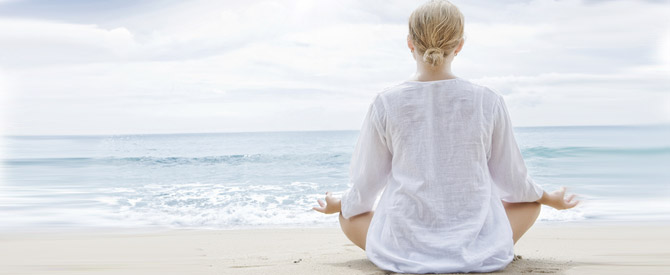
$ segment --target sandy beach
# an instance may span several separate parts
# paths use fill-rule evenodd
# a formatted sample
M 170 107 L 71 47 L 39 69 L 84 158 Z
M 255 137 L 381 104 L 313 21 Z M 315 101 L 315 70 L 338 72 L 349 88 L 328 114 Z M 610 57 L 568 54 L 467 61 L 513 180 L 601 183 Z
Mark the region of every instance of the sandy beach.
M 0 274 L 388 274 L 367 260 L 364 251 L 350 243 L 338 228 L 307 228 L 303 229 L 199 230 L 96 230 L 63 232 L 5 233 L 0 234 Z M 514 252 L 522 257 L 508 266 L 501 274 L 537 273 L 576 274 L 657 274 L 670 272 L 670 224 L 655 224 L 638 225 L 616 224 L 539 224 L 532 228 L 516 247 Z

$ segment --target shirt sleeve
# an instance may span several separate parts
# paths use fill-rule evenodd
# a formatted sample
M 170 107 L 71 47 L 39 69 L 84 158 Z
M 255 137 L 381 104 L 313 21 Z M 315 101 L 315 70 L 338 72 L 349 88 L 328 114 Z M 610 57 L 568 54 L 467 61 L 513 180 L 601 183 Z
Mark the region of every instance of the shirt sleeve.
M 390 172 L 392 155 L 387 146 L 385 135 L 385 128 L 381 122 L 381 118 L 380 113 L 384 110 L 378 110 L 381 108 L 378 95 L 375 101 L 370 105 L 362 126 L 351 160 L 349 174 L 350 179 L 349 188 L 342 196 L 341 201 L 341 213 L 344 218 L 349 218 L 359 214 L 371 211 L 377 198 L 387 183 L 387 178 Z
M 503 97 L 499 95 L 494 111 L 494 128 L 492 134 L 490 153 L 488 161 L 488 168 L 495 185 L 500 192 L 501 199 L 508 202 L 531 202 L 540 199 L 543 193 L 543 189 L 537 184 L 533 180 L 528 173 L 524 160 L 516 142 L 510 117 Z

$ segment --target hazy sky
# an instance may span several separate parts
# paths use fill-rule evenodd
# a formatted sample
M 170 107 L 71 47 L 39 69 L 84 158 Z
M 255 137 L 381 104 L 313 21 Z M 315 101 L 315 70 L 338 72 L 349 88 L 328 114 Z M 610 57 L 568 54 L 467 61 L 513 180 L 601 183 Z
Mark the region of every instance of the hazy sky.
M 14 1 L 0 0 L 0 108 L 2 133 L 10 135 L 45 134 L 104 134 L 358 129 L 369 104 L 376 92 L 407 79 L 414 72 L 415 64 L 406 45 L 407 19 L 412 10 L 424 1 L 308 1 L 298 0 L 276 1 Z M 491 87 L 504 94 L 515 126 L 644 124 L 670 123 L 670 3 L 664 1 L 453 1 L 466 16 L 466 44 L 452 66 L 456 75 Z

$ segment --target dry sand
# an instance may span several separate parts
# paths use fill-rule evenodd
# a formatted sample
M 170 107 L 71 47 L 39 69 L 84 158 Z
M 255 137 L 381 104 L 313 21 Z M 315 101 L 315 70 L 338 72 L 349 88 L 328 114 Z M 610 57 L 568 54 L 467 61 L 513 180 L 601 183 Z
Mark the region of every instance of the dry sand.
M 157 230 L 148 231 L 128 230 L 45 233 L 0 233 L 0 274 L 293 274 L 390 274 L 379 269 L 366 259 L 365 252 L 350 243 L 337 227 L 314 229 L 195 230 Z M 537 224 L 516 244 L 515 253 L 523 258 L 515 261 L 499 274 L 544 274 L 548 273 L 569 274 L 670 274 L 670 224 L 617 225 L 607 224 L 577 224 L 559 225 Z

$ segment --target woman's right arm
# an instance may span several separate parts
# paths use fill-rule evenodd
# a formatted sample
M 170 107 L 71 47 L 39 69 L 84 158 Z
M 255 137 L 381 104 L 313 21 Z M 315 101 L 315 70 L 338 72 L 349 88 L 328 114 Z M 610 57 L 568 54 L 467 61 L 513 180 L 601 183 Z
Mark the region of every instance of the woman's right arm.
M 387 184 L 387 179 L 391 169 L 392 155 L 387 146 L 384 124 L 382 121 L 384 111 L 381 99 L 378 95 L 369 107 L 360 132 L 357 143 L 353 152 L 349 172 L 350 180 L 349 184 L 350 188 L 343 193 L 340 204 L 340 211 L 343 217 L 346 219 L 365 212 L 372 211 L 376 200 Z

